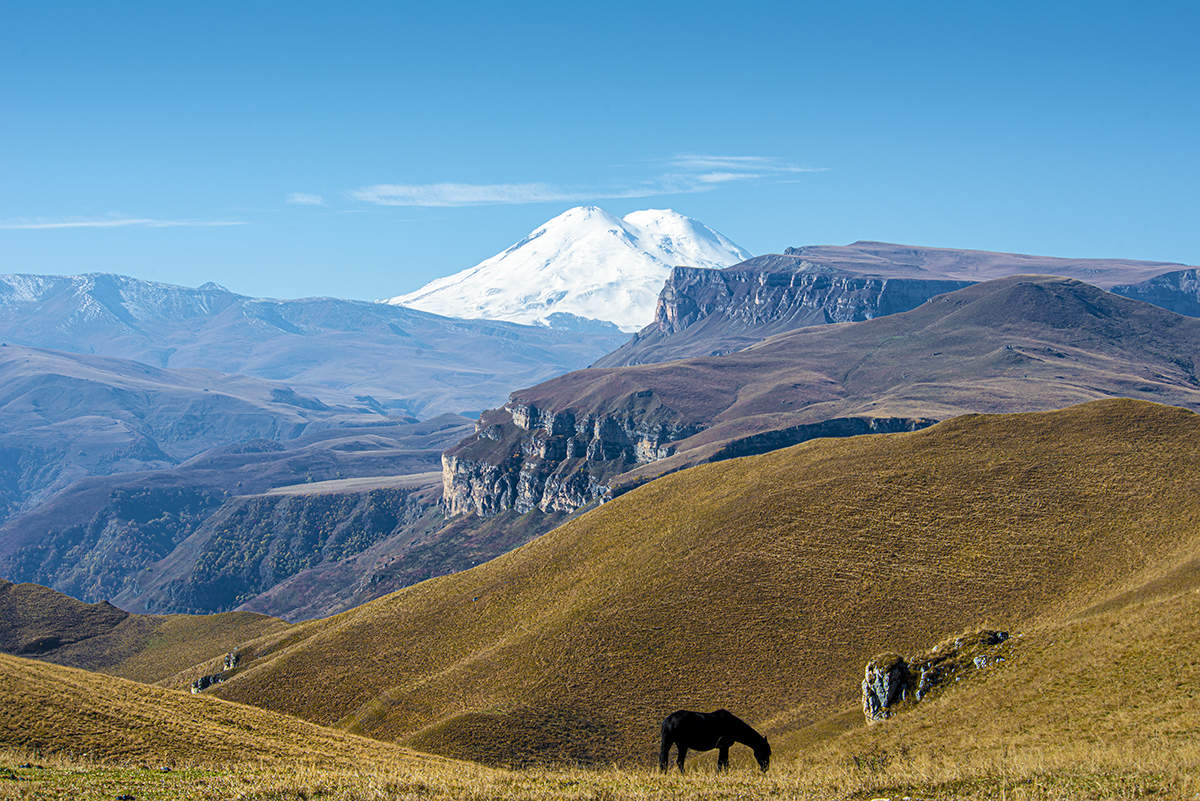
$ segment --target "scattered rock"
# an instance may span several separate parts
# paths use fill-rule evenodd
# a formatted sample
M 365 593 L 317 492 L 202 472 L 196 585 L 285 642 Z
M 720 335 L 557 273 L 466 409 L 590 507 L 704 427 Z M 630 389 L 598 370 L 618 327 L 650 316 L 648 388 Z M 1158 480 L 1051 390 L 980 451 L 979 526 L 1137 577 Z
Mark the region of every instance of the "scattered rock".
M 223 673 L 218 673 L 202 676 L 191 683 L 191 693 L 196 694 L 202 692 L 212 686 L 223 681 L 224 681 Z
M 191 683 L 191 694 L 197 694 L 214 685 L 226 681 L 227 673 L 237 668 L 240 662 L 240 653 L 235 649 L 224 656 L 222 670 L 218 673 L 202 676 Z

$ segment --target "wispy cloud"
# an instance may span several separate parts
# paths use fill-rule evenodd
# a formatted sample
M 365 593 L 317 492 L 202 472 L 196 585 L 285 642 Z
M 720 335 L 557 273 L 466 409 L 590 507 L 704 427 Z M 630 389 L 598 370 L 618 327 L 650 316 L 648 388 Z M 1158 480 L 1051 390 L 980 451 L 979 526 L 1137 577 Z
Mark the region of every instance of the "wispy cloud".
M 822 168 L 801 167 L 773 157 L 684 154 L 659 161 L 659 175 L 644 181 L 618 186 L 573 187 L 541 182 L 483 184 L 463 183 L 400 184 L 388 183 L 360 187 L 349 192 L 351 197 L 364 202 L 383 206 L 450 207 L 567 202 L 584 202 L 609 199 L 627 199 L 706 192 L 731 182 L 760 180 L 794 173 L 821 172 Z
M 716 171 L 722 174 L 739 175 L 747 179 L 760 178 L 767 174 L 810 173 L 827 171 L 828 168 L 802 166 L 790 163 L 778 157 L 743 155 L 684 154 L 680 154 L 671 158 L 668 163 L 676 169 L 690 171 Z
M 544 183 L 481 184 L 451 183 L 421 184 L 381 184 L 364 187 L 350 191 L 351 196 L 359 200 L 380 205 L 396 206 L 451 207 L 588 201 L 606 199 L 650 197 L 660 195 L 707 191 L 706 187 L 699 186 L 695 182 L 673 181 L 665 177 L 655 182 L 634 186 L 585 189 L 575 189 Z
M 296 192 L 286 195 L 286 203 L 294 205 L 322 206 L 326 205 L 325 199 L 319 194 Z
M 105 219 L 79 220 L 60 220 L 48 221 L 44 220 L 0 222 L 0 230 L 39 230 L 85 228 L 111 228 L 134 227 L 159 228 L 186 227 L 221 227 L 245 225 L 245 221 L 231 221 L 171 220 L 147 218 L 107 218 Z

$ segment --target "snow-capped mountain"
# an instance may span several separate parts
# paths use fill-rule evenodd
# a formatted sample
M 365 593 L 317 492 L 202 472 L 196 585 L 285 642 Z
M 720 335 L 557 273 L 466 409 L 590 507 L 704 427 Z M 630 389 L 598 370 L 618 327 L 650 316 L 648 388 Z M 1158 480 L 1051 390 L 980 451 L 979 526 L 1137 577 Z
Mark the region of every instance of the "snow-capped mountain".
M 411 293 L 392 298 L 386 302 L 455 317 L 496 319 L 524 323 L 548 323 L 556 313 L 612 322 L 627 332 L 637 331 L 652 321 L 658 295 L 672 267 L 679 265 L 712 268 L 725 267 L 748 259 L 752 255 L 710 227 L 672 210 L 645 209 L 618 218 L 595 206 L 574 207 L 550 220 L 507 249 L 467 270 L 436 280 Z

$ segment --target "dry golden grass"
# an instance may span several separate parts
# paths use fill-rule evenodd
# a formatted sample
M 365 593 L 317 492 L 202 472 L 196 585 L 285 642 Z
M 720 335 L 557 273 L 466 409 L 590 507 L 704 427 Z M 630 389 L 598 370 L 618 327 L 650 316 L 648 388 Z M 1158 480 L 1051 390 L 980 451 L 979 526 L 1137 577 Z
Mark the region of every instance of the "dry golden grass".
M 1200 668 L 1200 648 L 1192 622 L 1200 611 L 1200 574 L 1162 593 L 1144 594 L 1124 608 L 1093 612 L 1034 629 L 1011 643 L 1010 660 L 979 672 L 885 723 L 865 727 L 859 718 L 832 721 L 820 737 L 810 728 L 776 740 L 785 754 L 766 777 L 749 768 L 715 777 L 710 760 L 699 761 L 687 777 L 618 768 L 502 770 L 416 755 L 401 748 L 306 724 L 261 710 L 8 657 L 0 657 L 0 700 L 8 722 L 0 741 L 0 799 L 236 799 L 317 799 L 368 801 L 419 799 L 525 801 L 624 799 L 647 801 L 762 799 L 1026 799 L 1193 799 L 1200 791 L 1200 716 L 1195 704 Z M 81 743 L 92 749 L 88 758 L 72 756 Z
M 1034 631 L 1150 585 L 1177 586 L 1179 567 L 1196 558 L 1200 543 L 1200 417 L 1180 409 L 1117 399 L 1037 415 L 965 416 L 918 433 L 809 442 L 784 451 L 696 468 L 648 484 L 484 566 L 410 588 L 328 620 L 307 623 L 258 642 L 257 660 L 214 692 L 225 697 L 447 755 L 512 765 L 546 762 L 653 764 L 658 721 L 675 708 L 730 708 L 773 736 L 781 761 L 798 756 L 806 727 L 820 724 L 828 735 L 846 727 L 828 720 L 856 707 L 863 663 L 875 652 L 924 650 L 948 633 L 984 621 L 1016 631 Z
M 282 762 L 353 770 L 362 761 L 405 761 L 446 762 L 438 758 L 420 756 L 399 746 L 366 739 L 257 708 L 160 688 L 82 670 L 0 654 L 0 747 L 34 753 L 135 764 L 142 761 L 155 765 L 213 766 L 241 763 Z

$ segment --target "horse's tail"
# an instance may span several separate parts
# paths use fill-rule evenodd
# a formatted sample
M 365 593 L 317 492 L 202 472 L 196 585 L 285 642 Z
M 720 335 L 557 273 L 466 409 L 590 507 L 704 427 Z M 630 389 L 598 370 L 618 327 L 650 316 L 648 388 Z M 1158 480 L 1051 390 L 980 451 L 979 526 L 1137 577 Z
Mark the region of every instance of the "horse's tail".
M 672 743 L 672 728 L 670 718 L 663 721 L 661 728 L 661 737 L 659 767 L 661 772 L 665 772 L 668 770 L 669 754 Z

